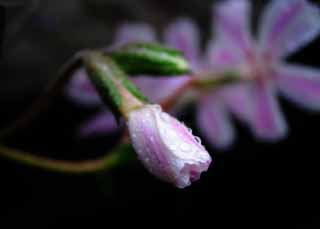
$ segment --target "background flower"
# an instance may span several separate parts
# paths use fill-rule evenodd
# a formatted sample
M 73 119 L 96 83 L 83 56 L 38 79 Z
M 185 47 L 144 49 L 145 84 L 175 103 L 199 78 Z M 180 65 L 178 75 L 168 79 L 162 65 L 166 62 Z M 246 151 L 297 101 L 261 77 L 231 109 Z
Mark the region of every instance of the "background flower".
M 276 98 L 278 91 L 300 106 L 314 110 L 319 108 L 320 99 L 319 95 L 320 87 L 320 70 L 284 63 L 283 58 L 287 56 L 312 40 L 320 31 L 320 13 L 319 8 L 305 0 L 293 0 L 271 1 L 262 16 L 262 19 L 259 25 L 259 33 L 257 42 L 256 43 L 249 30 L 250 27 L 249 22 L 251 6 L 249 1 L 245 0 L 229 0 L 222 3 L 215 8 L 216 14 L 217 37 L 213 44 L 210 52 L 211 58 L 213 63 L 222 63 L 222 68 L 227 69 L 236 69 L 251 81 L 248 85 L 247 93 L 249 94 L 250 104 L 247 109 L 250 109 L 251 116 L 248 122 L 256 136 L 261 139 L 270 140 L 274 140 L 285 137 L 287 130 L 287 126 Z
M 203 72 L 213 72 L 213 78 L 215 73 L 220 73 L 222 68 L 220 64 L 214 63 L 205 56 L 201 55 L 200 44 L 200 34 L 197 26 L 192 20 L 184 18 L 180 18 L 168 26 L 164 32 L 164 42 L 169 46 L 177 49 L 183 52 L 192 65 L 193 71 L 193 76 L 165 77 L 155 78 L 151 76 L 142 76 L 133 78 L 134 83 L 153 101 L 159 103 L 165 100 L 176 93 L 176 92 L 190 81 L 190 77 L 201 77 Z M 230 111 L 241 119 L 248 119 L 248 109 L 243 109 L 246 108 L 247 96 L 244 92 L 244 86 L 240 85 L 234 85 L 208 91 L 200 91 L 197 95 L 196 103 L 197 105 L 197 123 L 204 136 L 214 146 L 218 148 L 226 148 L 232 144 L 235 136 L 231 122 L 229 113 Z M 69 95 L 77 101 L 85 105 L 100 105 L 99 99 L 94 91 L 83 70 L 79 70 L 72 79 L 69 90 Z M 155 41 L 154 32 L 147 24 L 127 24 L 120 27 L 115 37 L 115 46 L 128 42 L 141 41 Z M 81 129 L 81 133 L 93 135 L 107 133 L 114 130 L 115 125 L 107 122 L 114 122 L 113 118 L 107 117 L 112 114 L 107 110 L 102 112 L 95 118 L 90 119 Z M 239 109 L 240 104 L 242 109 Z

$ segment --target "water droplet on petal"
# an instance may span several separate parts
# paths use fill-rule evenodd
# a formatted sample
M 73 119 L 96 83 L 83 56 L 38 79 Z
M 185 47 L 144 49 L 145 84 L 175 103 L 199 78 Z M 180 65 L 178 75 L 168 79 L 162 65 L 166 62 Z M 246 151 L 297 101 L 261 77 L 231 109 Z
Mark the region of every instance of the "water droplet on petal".
M 197 143 L 200 144 L 202 143 L 200 137 L 196 136 L 194 137 Z

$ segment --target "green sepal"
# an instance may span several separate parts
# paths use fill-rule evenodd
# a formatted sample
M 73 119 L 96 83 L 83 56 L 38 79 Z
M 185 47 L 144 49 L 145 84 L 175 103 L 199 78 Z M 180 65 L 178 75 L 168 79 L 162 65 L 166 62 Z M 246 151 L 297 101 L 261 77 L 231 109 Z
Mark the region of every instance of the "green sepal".
M 105 104 L 107 104 L 113 112 L 118 119 L 120 115 L 125 115 L 125 113 L 138 103 L 144 103 L 148 102 L 147 97 L 143 95 L 137 87 L 130 81 L 128 77 L 118 66 L 111 58 L 99 52 L 92 51 L 87 53 L 83 58 L 85 68 L 92 83 L 95 87 Z
M 131 75 L 148 74 L 156 76 L 175 76 L 190 73 L 190 67 L 188 61 L 184 58 L 183 53 L 174 49 L 167 48 L 157 44 L 145 43 L 131 43 L 118 48 L 114 50 L 109 53 L 111 57 L 127 74 Z

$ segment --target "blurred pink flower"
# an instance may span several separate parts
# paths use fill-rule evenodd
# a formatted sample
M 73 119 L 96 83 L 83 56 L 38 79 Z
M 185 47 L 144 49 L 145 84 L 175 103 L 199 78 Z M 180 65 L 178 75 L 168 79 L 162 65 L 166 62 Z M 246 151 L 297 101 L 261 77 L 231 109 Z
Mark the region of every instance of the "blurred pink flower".
M 270 2 L 262 16 L 257 43 L 252 37 L 249 20 L 251 12 L 250 0 L 226 0 L 214 6 L 214 19 L 213 24 L 214 36 L 210 41 L 204 56 L 200 53 L 199 29 L 190 19 L 180 19 L 168 26 L 164 33 L 164 40 L 165 44 L 183 51 L 187 58 L 191 62 L 195 77 L 201 77 L 202 72 L 212 72 L 213 77 L 216 73 L 233 70 L 242 74 L 246 82 L 200 92 L 196 103 L 197 109 L 197 122 L 200 130 L 208 141 L 218 148 L 224 148 L 230 146 L 235 137 L 235 132 L 230 120 L 232 115 L 249 125 L 253 132 L 258 138 L 266 140 L 275 140 L 285 136 L 287 132 L 287 126 L 280 110 L 276 96 L 278 91 L 292 101 L 305 108 L 319 110 L 320 106 L 320 70 L 283 63 L 282 59 L 309 42 L 317 35 L 320 29 L 319 9 L 305 0 L 275 0 Z M 133 78 L 136 85 L 154 102 L 159 103 L 174 94 L 190 80 L 189 76 L 171 78 L 167 77 L 157 78 L 143 76 Z M 98 106 L 102 103 L 91 86 L 83 70 L 79 70 L 73 79 L 68 90 L 71 97 L 83 104 Z M 115 45 L 133 41 L 156 41 L 154 31 L 147 24 L 128 24 L 119 28 L 115 38 Z M 107 133 L 117 128 L 109 110 L 103 110 L 97 116 L 90 119 L 82 128 L 83 135 Z
M 180 122 L 163 111 L 159 105 L 146 105 L 141 108 L 134 111 L 130 112 L 129 117 L 127 122 L 132 143 L 137 153 L 139 158 L 146 168 L 155 176 L 164 181 L 171 183 L 179 188 L 184 188 L 200 178 L 201 173 L 207 170 L 211 162 L 211 157 L 202 145 L 199 138 L 193 136 L 191 132 Z
M 222 97 L 225 97 L 226 102 L 230 102 L 231 108 L 233 104 L 231 101 L 236 97 L 238 107 L 238 102 L 245 102 L 242 86 L 229 86 L 222 90 L 214 91 L 207 93 L 202 92 L 198 105 L 199 115 L 197 119 L 201 130 L 210 142 L 220 148 L 229 146 L 233 142 L 234 136 L 234 132 L 230 122 L 228 113 Z M 190 62 L 195 73 L 200 72 L 210 64 L 207 60 L 201 57 L 200 49 L 199 32 L 197 27 L 190 19 L 180 19 L 168 26 L 164 33 L 164 42 L 169 46 L 183 51 L 186 57 Z M 153 102 L 160 103 L 176 93 L 180 89 L 189 82 L 191 76 L 167 77 L 156 78 L 145 76 L 133 77 L 134 82 Z M 94 89 L 88 80 L 84 70 L 80 69 L 75 74 L 68 88 L 68 93 L 75 101 L 88 106 L 96 106 L 102 104 Z M 117 31 L 115 38 L 116 42 L 113 47 L 123 43 L 137 41 L 155 41 L 154 31 L 147 24 L 126 24 Z M 107 133 L 113 131 L 117 128 L 109 110 L 103 110 L 96 116 L 90 119 L 81 129 L 82 136 L 88 136 Z M 238 111 L 234 108 L 234 113 L 239 112 L 242 117 L 248 115 L 243 111 Z M 232 94 L 228 93 L 232 91 Z M 224 91 L 224 93 L 219 92 Z
M 247 92 L 250 99 L 248 108 L 250 116 L 248 122 L 257 137 L 268 140 L 276 140 L 286 135 L 287 126 L 276 99 L 278 91 L 293 102 L 305 108 L 316 110 L 320 110 L 320 70 L 302 66 L 285 63 L 283 59 L 315 38 L 320 33 L 320 12 L 318 7 L 305 0 L 274 0 L 270 2 L 262 16 L 262 20 L 259 27 L 257 42 L 251 35 L 249 22 L 251 6 L 249 0 L 226 0 L 214 8 L 215 16 L 216 37 L 211 43 L 209 50 L 209 57 L 213 66 L 224 70 L 229 69 L 240 71 L 244 77 L 250 80 L 247 84 Z

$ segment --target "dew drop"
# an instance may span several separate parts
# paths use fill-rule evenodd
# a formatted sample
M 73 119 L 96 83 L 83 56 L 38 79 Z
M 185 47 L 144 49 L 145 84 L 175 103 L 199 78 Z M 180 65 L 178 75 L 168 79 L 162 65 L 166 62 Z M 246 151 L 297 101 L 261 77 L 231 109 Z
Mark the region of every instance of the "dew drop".
M 200 137 L 196 136 L 194 137 L 197 143 L 200 144 L 202 143 Z

